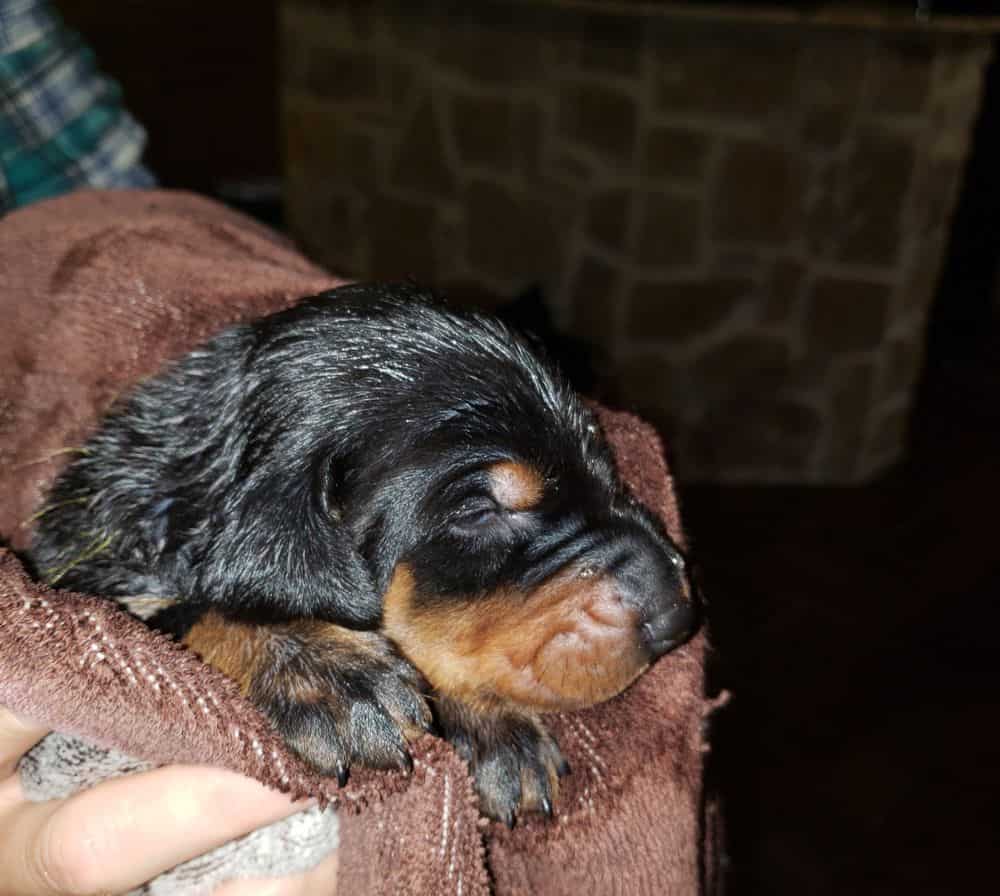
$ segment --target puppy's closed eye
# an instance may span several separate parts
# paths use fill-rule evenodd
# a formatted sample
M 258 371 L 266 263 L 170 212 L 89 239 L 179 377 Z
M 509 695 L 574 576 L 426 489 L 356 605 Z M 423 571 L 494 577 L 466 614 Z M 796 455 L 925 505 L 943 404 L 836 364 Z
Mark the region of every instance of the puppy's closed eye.
M 473 535 L 482 534 L 483 530 L 504 520 L 506 513 L 488 494 L 466 500 L 462 503 L 450 519 L 450 528 L 459 535 Z
M 544 492 L 544 479 L 528 465 L 517 461 L 501 461 L 486 468 L 484 475 L 475 477 L 482 485 L 462 499 L 450 519 L 450 528 L 458 535 L 481 536 L 491 529 L 510 527 L 516 520 L 517 515 L 534 509 L 542 499 Z

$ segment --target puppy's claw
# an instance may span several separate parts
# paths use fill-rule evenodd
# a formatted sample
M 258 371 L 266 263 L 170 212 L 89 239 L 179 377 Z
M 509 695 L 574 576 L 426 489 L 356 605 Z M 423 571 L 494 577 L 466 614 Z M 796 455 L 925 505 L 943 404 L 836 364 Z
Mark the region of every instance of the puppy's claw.
M 408 696 L 412 698 L 409 705 L 403 708 L 401 712 L 401 727 L 409 739 L 413 739 L 432 730 L 433 726 L 433 721 L 431 713 L 423 699 L 416 692 Z
M 547 818 L 551 818 L 553 814 L 553 810 L 551 802 L 548 797 L 542 797 L 540 804 L 540 810 Z
M 342 763 L 338 763 L 336 769 L 336 775 L 339 787 L 345 787 L 349 778 L 349 768 Z
M 400 766 L 405 775 L 409 776 L 413 771 L 414 765 L 412 757 L 408 751 L 403 751 L 400 755 Z

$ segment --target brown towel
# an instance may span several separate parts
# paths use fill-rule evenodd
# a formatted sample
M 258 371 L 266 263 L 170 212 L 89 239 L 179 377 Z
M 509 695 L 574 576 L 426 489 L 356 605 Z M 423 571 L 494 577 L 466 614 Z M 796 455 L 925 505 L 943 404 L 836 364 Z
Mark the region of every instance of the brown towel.
M 480 821 L 467 768 L 447 744 L 426 736 L 415 747 L 416 768 L 410 779 L 391 773 L 356 773 L 343 792 L 302 766 L 227 680 L 192 655 L 100 599 L 51 592 L 25 578 L 13 553 L 0 551 L 0 706 L 151 762 L 213 762 L 298 794 L 327 794 L 341 809 L 340 892 L 347 894 L 612 894 L 692 894 L 699 891 L 701 873 L 703 720 L 711 705 L 703 697 L 704 636 L 663 659 L 622 696 L 591 710 L 551 718 L 551 726 L 573 768 L 551 822 L 529 820 L 512 831 Z M 51 480 L 118 393 L 230 322 L 270 312 L 340 282 L 305 261 L 281 239 L 237 214 L 194 196 L 162 192 L 85 192 L 31 206 L 0 221 L 0 538 L 16 550 L 27 545 L 31 521 Z M 643 500 L 660 513 L 676 539 L 682 536 L 671 480 L 655 433 L 631 415 L 600 412 L 625 479 Z

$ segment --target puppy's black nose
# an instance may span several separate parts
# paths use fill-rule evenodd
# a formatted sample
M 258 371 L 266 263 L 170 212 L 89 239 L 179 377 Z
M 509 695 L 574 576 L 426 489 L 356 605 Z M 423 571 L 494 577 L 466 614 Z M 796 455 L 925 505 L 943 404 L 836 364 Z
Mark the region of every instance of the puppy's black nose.
M 693 602 L 682 598 L 682 600 L 656 613 L 653 617 L 642 623 L 640 628 L 643 644 L 649 651 L 653 658 L 657 658 L 683 643 L 694 631 L 697 621 L 697 615 Z
M 632 602 L 640 612 L 637 621 L 640 641 L 654 660 L 683 643 L 692 635 L 698 625 L 698 614 L 684 558 L 672 544 L 666 544 L 645 532 L 633 534 L 631 561 L 622 571 L 621 579 Z

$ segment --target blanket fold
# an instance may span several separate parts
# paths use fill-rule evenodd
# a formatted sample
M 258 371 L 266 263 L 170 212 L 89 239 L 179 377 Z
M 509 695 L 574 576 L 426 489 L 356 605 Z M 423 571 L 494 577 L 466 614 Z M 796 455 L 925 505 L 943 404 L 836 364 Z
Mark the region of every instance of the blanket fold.
M 702 831 L 703 718 L 710 708 L 703 694 L 704 635 L 664 658 L 622 695 L 602 706 L 548 720 L 574 770 L 564 784 L 554 821 L 529 820 L 512 831 L 480 820 L 468 770 L 449 745 L 428 736 L 415 743 L 413 775 L 357 771 L 343 791 L 302 765 L 228 679 L 201 663 L 194 654 L 153 632 L 107 600 L 49 590 L 28 578 L 13 551 L 24 548 L 49 483 L 119 393 L 231 322 L 268 313 L 342 282 L 309 264 L 280 238 L 232 211 L 191 195 L 153 191 L 75 194 L 24 209 L 0 221 L 0 539 L 13 549 L 0 552 L 0 704 L 55 729 L 147 763 L 196 762 L 225 766 L 297 795 L 319 795 L 339 810 L 339 892 L 354 894 L 594 894 L 691 894 L 699 892 Z M 600 417 L 628 486 L 663 518 L 674 539 L 683 540 L 677 504 L 659 440 L 650 428 L 631 415 L 600 410 Z

